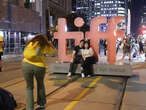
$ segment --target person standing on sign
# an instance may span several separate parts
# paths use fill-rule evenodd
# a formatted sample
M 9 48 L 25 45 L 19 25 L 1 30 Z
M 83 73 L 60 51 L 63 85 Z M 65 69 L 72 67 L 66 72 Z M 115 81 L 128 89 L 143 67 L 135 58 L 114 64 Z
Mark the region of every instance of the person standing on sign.
M 33 92 L 34 84 L 33 77 L 35 77 L 37 82 L 37 103 L 40 107 L 39 106 L 38 110 L 44 110 L 45 108 L 46 99 L 45 94 L 44 80 L 45 74 L 45 68 L 46 66 L 45 61 L 46 55 L 50 54 L 54 54 L 55 50 L 53 46 L 48 40 L 46 35 L 42 34 L 38 34 L 28 42 L 27 43 L 25 49 L 23 53 L 24 59 L 23 58 L 22 69 L 23 75 L 26 82 L 26 110 L 34 110 L 34 101 Z
M 75 47 L 72 54 L 72 58 L 69 70 L 69 73 L 66 75 L 69 77 L 74 74 L 77 67 L 77 64 L 82 63 L 82 53 L 81 52 L 83 48 L 84 44 L 84 40 L 81 40 L 79 45 Z
M 2 57 L 3 53 L 4 45 L 3 37 L 1 35 L 0 37 L 0 72 L 2 72 Z

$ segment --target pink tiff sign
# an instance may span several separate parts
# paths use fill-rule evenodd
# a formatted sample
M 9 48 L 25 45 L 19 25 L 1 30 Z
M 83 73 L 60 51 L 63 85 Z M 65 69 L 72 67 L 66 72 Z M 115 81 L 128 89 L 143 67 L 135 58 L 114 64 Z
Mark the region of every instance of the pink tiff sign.
M 125 18 L 120 16 L 111 17 L 108 22 L 108 28 L 106 32 L 100 32 L 98 28 L 100 24 L 106 24 L 107 22 L 107 18 L 102 16 L 103 17 L 96 17 L 91 20 L 90 29 L 90 31 L 85 33 L 85 38 L 89 39 L 91 43 L 91 45 L 95 52 L 95 56 L 98 57 L 98 53 L 99 47 L 98 49 L 99 44 L 99 40 L 102 39 L 106 39 L 107 41 L 107 47 L 108 55 L 107 57 L 109 64 L 114 64 L 116 61 L 116 39 L 119 37 L 123 38 L 124 36 L 124 31 L 120 30 L 117 30 L 117 24 L 121 23 Z M 68 55 L 67 52 L 67 39 L 74 39 L 75 41 L 75 45 L 78 45 L 80 42 L 80 40 L 84 39 L 84 35 L 83 32 L 80 31 L 76 32 L 68 32 L 66 31 L 67 23 L 65 18 L 60 18 L 58 21 L 58 32 L 54 33 L 55 39 L 58 39 L 58 57 L 60 61 L 65 62 L 70 62 L 71 58 L 71 55 Z M 83 19 L 78 17 L 79 18 L 76 18 L 74 22 L 75 26 L 80 27 L 81 27 L 85 24 L 84 23 Z

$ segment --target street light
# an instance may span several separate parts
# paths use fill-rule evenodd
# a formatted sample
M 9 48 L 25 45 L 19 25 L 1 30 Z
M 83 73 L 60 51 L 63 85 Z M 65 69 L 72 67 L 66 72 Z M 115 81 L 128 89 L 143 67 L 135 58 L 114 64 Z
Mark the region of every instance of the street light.
M 0 31 L 0 36 L 2 36 L 3 38 L 4 32 L 2 31 Z

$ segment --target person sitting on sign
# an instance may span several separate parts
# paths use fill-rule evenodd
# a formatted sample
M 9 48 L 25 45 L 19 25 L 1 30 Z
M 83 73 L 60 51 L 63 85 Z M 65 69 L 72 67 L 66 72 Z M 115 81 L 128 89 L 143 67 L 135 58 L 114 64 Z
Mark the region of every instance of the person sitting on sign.
M 79 45 L 77 45 L 74 49 L 72 54 L 72 58 L 69 70 L 69 73 L 66 75 L 69 77 L 75 73 L 77 65 L 78 64 L 82 62 L 82 57 L 81 50 L 83 49 L 84 41 L 85 40 L 81 40 Z
M 93 74 L 93 65 L 96 61 L 95 57 L 94 56 L 94 51 L 92 47 L 90 46 L 90 42 L 89 41 L 85 41 L 84 45 L 84 49 L 82 51 L 82 55 L 83 61 L 81 67 L 82 65 L 81 76 L 83 78 L 86 76 L 90 77 L 91 74 Z
M 0 36 L 0 72 L 2 72 L 2 58 L 1 58 L 3 54 L 4 43 L 3 38 L 4 37 Z

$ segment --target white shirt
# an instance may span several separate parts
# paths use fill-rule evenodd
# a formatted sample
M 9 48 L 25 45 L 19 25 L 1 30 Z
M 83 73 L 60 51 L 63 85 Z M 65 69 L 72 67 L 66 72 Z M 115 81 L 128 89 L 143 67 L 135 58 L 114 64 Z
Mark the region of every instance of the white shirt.
M 87 49 L 82 49 L 82 55 L 84 55 L 86 57 L 90 57 L 90 53 L 94 53 L 93 49 L 91 48 Z

